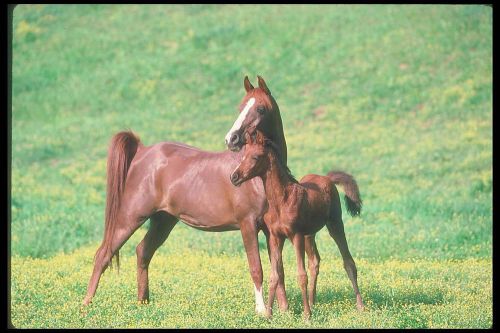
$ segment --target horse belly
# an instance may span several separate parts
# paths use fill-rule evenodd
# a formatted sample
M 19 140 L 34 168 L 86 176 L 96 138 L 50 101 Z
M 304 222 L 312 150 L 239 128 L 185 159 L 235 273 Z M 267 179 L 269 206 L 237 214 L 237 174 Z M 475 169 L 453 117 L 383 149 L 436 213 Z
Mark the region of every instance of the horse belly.
M 216 223 L 212 224 L 206 222 L 211 222 L 207 219 L 199 218 L 194 217 L 190 215 L 181 213 L 179 217 L 184 223 L 194 228 L 205 231 L 211 231 L 216 232 L 236 230 L 240 229 L 238 222 L 231 223 L 227 223 L 219 224 Z
M 220 230 L 225 228 L 229 228 L 229 230 L 239 229 L 238 222 L 227 200 L 218 200 L 214 198 L 210 201 L 207 200 L 201 192 L 198 197 L 189 193 L 180 195 L 171 196 L 167 204 L 163 209 L 181 219 L 187 224 L 193 227 L 206 230 L 214 229 L 215 230 Z
M 162 209 L 177 217 L 190 226 L 207 231 L 216 231 L 235 230 L 239 229 L 238 213 L 243 213 L 235 205 L 232 194 L 225 185 L 215 179 L 200 175 L 178 178 L 174 180 L 169 179 L 164 181 L 164 193 L 166 193 L 166 199 L 162 206 Z
M 321 230 L 325 225 L 328 218 L 329 206 L 329 201 L 323 192 L 309 190 L 307 193 L 307 200 L 304 200 L 303 205 L 301 208 L 299 216 L 297 225 L 297 229 L 304 234 L 309 235 L 314 234 Z

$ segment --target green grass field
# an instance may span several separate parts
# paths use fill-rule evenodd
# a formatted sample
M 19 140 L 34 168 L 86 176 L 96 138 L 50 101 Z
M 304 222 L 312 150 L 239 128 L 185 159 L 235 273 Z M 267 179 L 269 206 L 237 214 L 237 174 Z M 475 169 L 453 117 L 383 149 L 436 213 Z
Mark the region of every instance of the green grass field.
M 21 328 L 98 327 L 233 327 L 486 328 L 492 326 L 492 9 L 486 6 L 430 5 L 268 5 L 19 5 L 13 11 L 12 62 L 12 140 L 10 216 L 11 324 Z M 360 288 L 369 311 L 357 313 L 353 293 L 336 247 L 324 229 L 316 237 L 322 260 L 318 284 L 318 303 L 309 322 L 304 322 L 293 251 L 288 241 L 284 250 L 286 284 L 291 311 L 268 320 L 255 316 L 253 289 L 240 232 L 206 233 L 178 224 L 153 259 L 150 269 L 151 304 L 136 305 L 135 248 L 147 229 L 147 223 L 122 247 L 120 275 L 113 269 L 104 274 L 93 303 L 84 313 L 79 310 L 92 269 L 92 258 L 103 237 L 107 146 L 113 134 L 129 127 L 148 145 L 161 141 L 179 141 L 212 151 L 224 150 L 224 136 L 237 117 L 237 107 L 244 94 L 243 79 L 247 74 L 255 85 L 257 73 L 264 77 L 280 107 L 288 148 L 288 164 L 297 179 L 308 173 L 326 174 L 331 169 L 342 169 L 356 176 L 365 205 L 359 218 L 343 215 L 348 242 L 358 267 Z M 264 238 L 260 236 L 266 290 L 270 275 Z

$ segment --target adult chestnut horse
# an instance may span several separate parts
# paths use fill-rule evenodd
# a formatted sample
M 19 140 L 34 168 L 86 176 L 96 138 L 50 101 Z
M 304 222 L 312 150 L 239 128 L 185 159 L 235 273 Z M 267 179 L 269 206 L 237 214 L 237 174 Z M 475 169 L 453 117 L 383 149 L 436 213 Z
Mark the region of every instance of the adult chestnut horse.
M 364 307 L 357 283 L 357 271 L 355 263 L 349 251 L 344 231 L 341 207 L 338 192 L 333 181 L 344 186 L 346 195 L 347 209 L 353 216 L 359 214 L 362 203 L 357 184 L 351 175 L 337 171 L 332 171 L 326 176 L 311 174 L 304 176 L 299 183 L 290 173 L 287 167 L 282 164 L 277 155 L 274 143 L 265 139 L 261 132 L 257 131 L 253 142 L 251 136 L 245 133 L 247 143 L 242 161 L 230 176 L 231 181 L 235 186 L 239 186 L 256 177 L 263 179 L 264 186 L 269 207 L 264 216 L 264 222 L 269 231 L 269 249 L 271 253 L 271 273 L 269 289 L 268 310 L 268 315 L 271 315 L 277 284 L 284 279 L 282 258 L 281 254 L 285 238 L 290 239 L 294 246 L 297 258 L 298 278 L 302 294 L 305 316 L 309 317 L 311 312 L 307 294 L 307 277 L 304 261 L 304 236 L 315 234 L 326 225 L 330 235 L 335 241 L 341 253 L 344 263 L 344 267 L 355 291 L 358 309 L 362 310 Z
M 229 149 L 237 152 L 246 144 L 245 133 L 254 134 L 257 129 L 264 134 L 267 140 L 273 142 L 282 165 L 287 166 L 287 147 L 279 108 L 266 83 L 261 76 L 258 76 L 258 87 L 255 89 L 246 76 L 244 80 L 244 86 L 247 93 L 240 105 L 240 114 L 225 138 L 226 144 Z M 315 234 L 305 236 L 305 248 L 308 258 L 308 264 L 311 278 L 309 285 L 309 304 L 314 304 L 316 296 L 317 277 L 319 273 L 320 256 L 315 241 Z M 280 309 L 286 309 L 288 306 L 284 285 L 280 280 L 277 289 L 277 298 Z M 264 226 L 263 230 L 266 236 L 269 257 L 269 231 Z
M 262 225 L 262 217 L 266 208 L 266 201 L 262 181 L 258 178 L 238 188 L 231 184 L 229 176 L 242 158 L 242 152 L 209 152 L 180 143 L 164 142 L 145 147 L 133 132 L 120 132 L 112 138 L 108 153 L 107 170 L 107 190 L 104 238 L 94 257 L 94 266 L 83 305 L 89 304 L 95 294 L 101 275 L 110 264 L 115 255 L 119 266 L 119 249 L 146 220 L 150 218 L 150 226 L 144 238 L 136 248 L 137 264 L 138 300 L 146 304 L 149 300 L 148 266 L 155 251 L 167 238 L 179 219 L 188 225 L 206 231 L 224 231 L 240 229 L 254 285 L 257 313 L 266 313 L 262 291 L 262 269 L 259 252 L 257 235 Z M 259 79 L 260 88 L 251 88 L 247 77 L 243 83 L 247 93 L 243 100 L 240 112 L 252 113 L 254 108 L 265 107 L 268 112 L 275 114 L 279 118 L 265 118 L 261 125 L 271 133 L 282 133 L 281 120 L 276 102 L 269 102 L 264 81 Z M 278 288 L 278 301 L 282 309 L 288 308 L 282 283 Z M 247 99 L 253 99 L 253 105 L 249 106 Z M 283 138 L 283 153 L 287 153 Z

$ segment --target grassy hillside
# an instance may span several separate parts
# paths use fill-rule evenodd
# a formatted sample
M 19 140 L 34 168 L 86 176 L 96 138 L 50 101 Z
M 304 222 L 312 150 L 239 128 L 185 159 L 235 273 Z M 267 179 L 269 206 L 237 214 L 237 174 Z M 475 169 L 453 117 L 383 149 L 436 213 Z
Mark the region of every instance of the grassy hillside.
M 361 290 L 375 311 L 362 318 L 352 310 L 351 293 L 336 247 L 324 229 L 317 236 L 323 263 L 319 279 L 324 295 L 311 325 L 330 327 L 486 327 L 492 325 L 491 298 L 492 219 L 492 9 L 486 6 L 302 5 L 33 5 L 19 5 L 13 11 L 11 217 L 12 322 L 19 327 L 77 327 L 100 326 L 183 327 L 246 326 L 295 327 L 307 325 L 300 320 L 300 299 L 294 276 L 295 262 L 290 244 L 285 245 L 287 277 L 296 316 L 275 318 L 271 323 L 262 323 L 253 314 L 253 294 L 239 232 L 209 233 L 198 231 L 179 223 L 152 263 L 153 304 L 113 318 L 114 309 L 133 302 L 136 293 L 134 272 L 135 248 L 147 228 L 147 224 L 123 247 L 124 275 L 106 274 L 89 317 L 67 319 L 83 297 L 92 267 L 91 259 L 103 235 L 107 146 L 113 134 L 128 127 L 148 145 L 161 141 L 180 141 L 211 151 L 224 150 L 223 138 L 237 116 L 237 107 L 244 94 L 243 77 L 248 74 L 254 84 L 257 73 L 263 76 L 280 106 L 288 148 L 289 167 L 298 179 L 309 172 L 322 174 L 339 168 L 355 175 L 365 205 L 359 219 L 344 214 L 347 239 L 359 269 Z M 210 299 L 219 287 L 228 295 L 225 301 L 206 304 L 189 302 L 192 320 L 172 312 L 168 290 L 176 289 L 185 302 L 195 296 L 187 285 L 196 285 L 201 299 Z M 208 268 L 194 264 L 200 260 L 215 265 L 210 284 L 190 275 Z M 170 260 L 181 260 L 185 251 L 190 262 L 184 275 L 171 267 Z M 219 311 L 244 311 L 243 321 L 227 321 Z M 457 290 L 471 281 L 467 274 L 477 274 L 474 291 Z M 233 284 L 225 285 L 236 264 L 240 268 Z M 198 310 L 212 313 L 208 321 L 194 315 Z M 261 235 L 261 257 L 267 258 L 264 240 Z M 49 278 L 55 273 L 61 280 L 56 284 Z M 118 281 L 121 294 L 112 294 Z M 52 298 L 60 294 L 64 303 Z

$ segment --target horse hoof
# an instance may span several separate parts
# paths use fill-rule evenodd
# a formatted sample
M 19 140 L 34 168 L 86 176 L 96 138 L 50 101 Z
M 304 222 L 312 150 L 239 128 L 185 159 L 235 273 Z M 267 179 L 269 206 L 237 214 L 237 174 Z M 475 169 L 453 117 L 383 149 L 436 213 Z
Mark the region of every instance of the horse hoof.
M 279 306 L 279 309 L 281 313 L 287 313 L 289 310 L 289 308 L 288 304 L 283 305 Z
M 268 320 L 269 319 L 272 317 L 272 309 L 268 308 L 267 308 L 265 312 L 265 316 Z
M 266 315 L 266 309 L 263 305 L 262 307 L 256 306 L 255 309 L 257 315 L 265 317 Z
M 287 307 L 285 308 L 281 308 L 279 309 L 282 314 L 290 313 L 290 309 Z
M 366 310 L 364 305 L 362 304 L 357 304 L 357 310 L 361 312 L 364 312 Z
M 84 299 L 80 307 L 80 314 L 82 315 L 86 315 L 89 309 L 89 307 L 88 307 L 91 302 L 90 300 Z
M 149 300 L 145 299 L 143 300 L 138 300 L 138 304 L 141 305 L 145 305 L 149 304 Z

